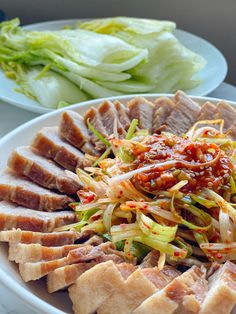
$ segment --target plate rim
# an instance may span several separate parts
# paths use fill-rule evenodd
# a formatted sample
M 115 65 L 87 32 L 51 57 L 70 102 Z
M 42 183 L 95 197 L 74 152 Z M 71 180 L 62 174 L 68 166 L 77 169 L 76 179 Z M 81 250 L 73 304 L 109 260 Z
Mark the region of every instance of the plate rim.
M 33 309 L 42 314 L 66 314 L 65 312 L 48 303 L 44 300 L 37 296 L 31 291 L 27 290 L 25 287 L 21 286 L 19 282 L 15 281 L 13 277 L 12 277 L 6 273 L 0 267 L 0 283 L 5 287 L 11 291 L 14 295 L 18 296 L 23 303 L 27 306 Z M 59 109 L 37 117 L 19 126 L 4 136 L 0 140 L 0 148 L 8 142 L 14 140 L 18 133 L 28 129 L 35 124 L 45 121 L 50 120 L 51 117 L 56 116 L 60 117 L 61 113 L 69 109 L 67 107 L 65 108 Z M 174 97 L 174 94 L 169 94 L 155 93 L 153 94 L 136 94 L 117 96 L 102 98 L 86 101 L 79 103 L 70 106 L 69 110 L 75 110 L 80 111 L 87 107 L 88 108 L 93 105 L 96 106 L 100 103 L 105 100 L 125 100 L 126 102 L 130 99 L 134 97 L 144 97 L 147 99 L 151 98 L 155 98 L 163 96 L 170 97 Z M 204 103 L 202 102 L 210 101 L 216 103 L 223 100 L 236 107 L 236 102 L 219 98 L 215 98 L 211 97 L 203 96 L 187 95 L 192 99 L 197 102 Z M 7 263 L 10 263 L 9 259 Z M 0 255 L 1 257 L 1 250 Z
M 223 65 L 222 68 L 222 74 L 217 86 L 209 88 L 203 92 L 199 93 L 196 97 L 206 96 L 216 89 L 225 79 L 228 72 L 228 64 L 226 59 L 223 53 L 213 44 L 204 38 L 188 31 L 177 28 L 174 32 L 185 34 L 188 36 L 192 36 L 201 41 L 206 45 L 213 51 L 214 51 L 218 58 L 220 58 Z M 44 114 L 50 112 L 56 111 L 59 109 L 52 109 L 44 107 L 39 104 L 35 106 L 30 106 L 26 104 L 11 98 L 7 96 L 5 96 L 0 93 L 0 100 L 22 109 L 36 113 L 40 114 Z M 75 23 L 79 21 L 85 21 L 90 20 L 96 18 L 80 18 L 76 19 L 59 19 L 47 21 L 39 22 L 23 25 L 21 26 L 27 30 L 34 30 L 35 27 L 43 27 L 48 25 L 61 24 L 67 24 L 67 23 L 71 24 Z M 191 90 L 185 92 L 191 94 Z M 75 104 L 68 106 L 69 108 Z

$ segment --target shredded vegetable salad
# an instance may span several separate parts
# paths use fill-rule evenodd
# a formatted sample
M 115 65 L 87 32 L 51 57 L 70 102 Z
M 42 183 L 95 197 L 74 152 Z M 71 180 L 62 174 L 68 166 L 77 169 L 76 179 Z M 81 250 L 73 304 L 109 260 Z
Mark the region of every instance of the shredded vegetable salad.
M 138 121 L 134 119 L 131 124 L 125 138 L 121 139 L 113 135 L 106 139 L 89 124 L 90 130 L 106 145 L 107 149 L 99 159 L 94 160 L 94 165 L 83 170 L 77 169 L 76 177 L 83 188 L 77 192 L 80 201 L 70 205 L 77 215 L 78 222 L 58 229 L 61 230 L 74 229 L 78 231 L 91 230 L 103 237 L 107 241 L 111 241 L 115 244 L 117 249 L 122 251 L 127 260 L 141 261 L 149 251 L 153 249 L 160 252 L 160 258 L 163 265 L 165 261 L 187 265 L 203 263 L 207 264 L 214 261 L 223 262 L 227 260 L 236 260 L 236 211 L 235 207 L 236 193 L 235 149 L 236 144 L 229 136 L 223 132 L 223 120 L 203 121 L 197 122 L 187 133 L 180 137 L 167 132 L 149 135 L 147 131 L 138 129 Z

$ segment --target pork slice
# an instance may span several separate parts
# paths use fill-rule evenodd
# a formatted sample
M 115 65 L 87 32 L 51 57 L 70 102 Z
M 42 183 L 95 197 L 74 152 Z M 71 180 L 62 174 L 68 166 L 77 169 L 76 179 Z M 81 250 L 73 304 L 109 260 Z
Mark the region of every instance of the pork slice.
M 234 124 L 235 126 L 236 116 L 236 110 L 229 104 L 223 101 L 222 101 L 218 103 L 216 107 L 216 113 L 214 117 L 216 119 L 223 119 L 224 121 L 224 129 L 226 130 L 230 129 Z
M 167 97 L 160 97 L 156 99 L 154 103 L 153 117 L 152 124 L 152 133 L 154 133 L 158 132 L 163 125 L 165 125 L 167 119 L 170 114 L 175 107 L 175 103 L 169 98 Z
M 74 146 L 80 149 L 83 145 L 85 143 L 90 141 L 90 137 L 89 132 L 82 116 L 76 112 L 71 110 L 67 110 L 61 114 L 60 127 L 60 134 L 62 138 L 63 138 Z
M 140 265 L 140 268 L 149 268 L 157 266 L 160 255 L 159 251 L 153 250 L 149 252 L 145 257 Z
M 97 109 L 93 107 L 92 107 L 86 111 L 84 115 L 84 120 L 87 125 L 88 125 L 88 120 L 92 126 L 104 137 L 108 137 L 108 134 L 102 122 L 102 118 Z M 91 140 L 95 147 L 99 152 L 101 152 L 105 150 L 105 144 L 100 141 L 95 134 L 92 133 L 91 136 Z
M 32 262 L 23 263 L 19 265 L 19 269 L 23 280 L 27 282 L 27 281 L 36 280 L 46 275 L 57 268 L 76 263 L 87 262 L 94 260 L 99 257 L 105 254 L 107 245 L 109 244 L 105 243 L 98 246 L 85 245 L 75 249 L 69 251 L 66 257 L 55 260 L 44 261 L 36 262 L 30 263 Z
M 18 177 L 16 174 L 9 170 L 5 170 L 0 173 L 0 200 L 10 201 L 29 208 L 37 210 L 51 211 L 68 208 L 68 204 L 74 200 L 66 195 L 56 193 L 39 186 L 29 181 L 22 177 Z
M 95 246 L 102 243 L 102 239 L 96 235 L 81 244 L 74 244 L 52 247 L 43 246 L 38 243 L 27 244 L 21 243 L 10 243 L 9 250 L 9 260 L 14 261 L 17 263 L 35 262 L 40 261 L 46 261 L 53 260 L 61 258 L 66 257 L 71 250 L 87 245 L 91 245 Z
M 52 232 L 56 228 L 75 222 L 75 215 L 72 211 L 50 212 L 45 212 L 37 211 L 30 209 L 18 206 L 8 202 L 2 201 L 0 203 L 0 230 L 9 230 L 14 228 L 18 228 L 22 230 L 32 231 L 39 232 Z
M 129 116 L 131 120 L 134 119 L 138 119 L 139 123 L 138 125 L 140 129 L 147 129 L 151 134 L 152 128 L 153 114 L 154 106 L 153 104 L 142 97 L 136 97 L 127 103 L 127 106 L 129 110 Z
M 85 153 L 86 154 L 93 156 L 97 156 L 97 157 L 101 155 L 90 142 L 86 142 L 81 148 L 81 151 Z
M 123 104 L 118 101 L 114 101 L 114 105 L 116 110 L 117 111 L 119 120 L 124 129 L 125 130 L 127 131 L 129 129 L 130 123 L 131 122 L 128 115 L 128 110 Z
M 58 268 L 48 274 L 47 278 L 47 282 L 48 292 L 51 293 L 64 289 L 73 284 L 83 273 L 91 268 L 96 265 L 96 262 L 92 261 L 92 262 L 67 265 L 63 267 Z
M 90 163 L 80 151 L 62 139 L 59 135 L 59 127 L 46 127 L 37 133 L 37 134 L 32 144 L 33 147 L 38 150 L 41 155 L 45 157 L 53 160 L 64 168 L 73 171 L 78 167 L 83 168 L 92 164 Z
M 207 102 L 203 104 L 200 111 L 198 118 L 199 122 L 201 120 L 212 120 L 216 119 L 214 117 L 216 113 L 216 106 L 210 102 Z
M 228 260 L 225 264 L 220 266 L 213 275 L 209 277 L 208 281 L 209 285 L 209 290 L 203 302 L 201 307 L 200 314 L 209 314 L 213 313 L 222 314 L 230 314 L 236 304 L 236 265 Z
M 83 273 L 69 289 L 69 295 L 73 304 L 73 309 L 75 314 L 89 314 L 93 313 L 111 296 L 113 292 L 117 290 L 122 289 L 124 280 L 120 272 L 115 264 L 111 261 L 106 261 L 108 262 L 98 264 L 90 269 Z
M 110 135 L 114 133 L 115 123 L 116 125 L 118 134 L 120 138 L 124 138 L 126 133 L 126 132 L 119 120 L 118 114 L 113 103 L 109 101 L 104 101 L 103 103 L 99 105 L 98 110 L 99 113 L 102 119 L 102 122 L 109 136 Z
M 59 232 L 45 233 L 28 231 L 24 231 L 20 229 L 14 229 L 12 230 L 4 231 L 0 231 L 0 241 L 2 242 L 17 243 L 23 243 L 27 244 L 34 243 L 38 243 L 44 246 L 60 246 L 64 245 L 73 244 L 75 241 L 79 236 L 77 232 L 71 231 Z
M 187 314 L 188 313 L 199 313 L 200 307 L 203 300 L 206 294 L 207 290 L 207 282 L 205 278 L 206 271 L 203 268 L 201 269 L 196 266 L 194 266 L 178 277 L 174 279 L 167 285 L 163 289 L 159 290 L 153 294 L 142 303 L 133 313 L 138 314 L 144 313 L 148 313 L 152 314 L 156 313 L 156 309 L 158 309 L 158 313 L 162 314 L 175 313 Z
M 139 268 L 132 273 L 123 284 L 121 289 L 114 291 L 112 295 L 101 305 L 97 311 L 98 314 L 106 314 L 111 313 L 116 314 L 120 313 L 125 314 L 132 313 L 144 300 L 150 296 L 155 292 L 163 288 L 177 276 L 180 275 L 178 271 L 171 267 L 167 266 L 161 271 L 158 270 L 157 267 L 151 268 L 147 268 L 143 269 Z
M 52 161 L 38 154 L 36 150 L 27 146 L 23 146 L 15 149 L 12 153 L 8 161 L 8 165 L 13 171 L 19 175 L 25 176 L 34 182 L 40 185 L 49 189 L 54 189 L 67 194 L 75 194 L 81 187 L 78 182 L 66 174 L 64 170 Z
M 117 260 L 117 256 L 113 254 L 109 254 L 101 256 L 90 262 L 85 263 L 81 263 L 69 265 L 56 269 L 48 274 L 47 280 L 48 290 L 51 293 L 65 288 L 73 284 L 81 275 L 83 273 L 97 264 L 102 263 L 109 261 L 113 261 L 117 266 L 117 267 L 121 273 L 122 277 L 125 278 L 130 275 L 135 268 L 132 264 L 123 263 L 123 261 Z M 120 264 L 116 264 L 120 262 Z
M 182 91 L 178 91 L 175 96 L 175 101 L 176 105 L 174 110 L 172 110 L 172 111 L 166 120 L 166 124 L 169 130 L 170 131 L 178 135 L 181 135 L 189 130 L 192 125 L 197 121 L 200 111 L 200 106 L 190 98 L 183 92 Z

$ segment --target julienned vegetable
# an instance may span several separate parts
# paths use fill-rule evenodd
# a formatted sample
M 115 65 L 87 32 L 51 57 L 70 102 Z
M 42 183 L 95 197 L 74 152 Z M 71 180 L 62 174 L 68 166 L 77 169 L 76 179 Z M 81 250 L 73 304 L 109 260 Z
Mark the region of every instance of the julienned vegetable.
M 169 133 L 165 133 L 143 136 L 136 132 L 137 124 L 133 119 L 125 139 L 121 140 L 109 137 L 107 145 L 110 150 L 110 158 L 99 159 L 95 167 L 86 168 L 87 172 L 80 170 L 77 173 L 83 187 L 78 193 L 81 203 L 71 206 L 78 215 L 78 223 L 66 226 L 62 230 L 74 229 L 79 230 L 92 230 L 103 234 L 106 239 L 112 242 L 123 251 L 127 259 L 140 259 L 143 254 L 149 250 L 154 249 L 160 252 L 161 260 L 164 264 L 165 259 L 173 262 L 187 264 L 191 255 L 191 263 L 199 264 L 200 262 L 236 260 L 236 235 L 234 226 L 236 214 L 235 204 L 229 202 L 235 191 L 235 187 L 233 181 L 235 177 L 235 169 L 233 156 L 236 144 L 222 130 L 216 133 L 208 132 L 201 132 L 198 123 L 193 129 L 190 137 L 179 137 Z M 127 148 L 131 158 L 128 162 L 123 156 Z M 219 138 L 227 140 L 227 146 L 218 143 Z M 100 134 L 90 126 L 90 130 L 100 138 Z M 204 130 L 211 130 L 211 126 L 204 126 Z M 112 148 L 117 146 L 119 140 L 119 150 Z M 224 194 L 227 193 L 227 201 Z M 217 122 L 220 126 L 222 121 Z
M 180 44 L 173 34 L 176 25 L 172 22 L 127 18 L 114 18 L 108 19 L 94 20 L 81 24 L 76 28 L 71 28 L 55 31 L 28 31 L 19 26 L 19 19 L 14 19 L 0 24 L 0 66 L 8 77 L 16 80 L 19 86 L 17 90 L 37 100 L 44 106 L 54 108 L 88 99 L 133 93 L 154 92 L 171 92 L 179 89 L 188 90 L 200 83 L 197 73 L 205 66 L 205 60 Z

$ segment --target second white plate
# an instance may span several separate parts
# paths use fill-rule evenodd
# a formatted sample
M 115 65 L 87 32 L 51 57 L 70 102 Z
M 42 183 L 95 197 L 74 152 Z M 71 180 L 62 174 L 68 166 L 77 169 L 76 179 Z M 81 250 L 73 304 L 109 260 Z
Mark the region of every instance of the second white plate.
M 224 80 L 227 73 L 227 63 L 221 52 L 215 47 L 207 41 L 193 34 L 177 29 L 174 33 L 181 43 L 193 51 L 204 57 L 207 61 L 206 67 L 200 72 L 200 76 L 202 83 L 197 87 L 186 92 L 191 95 L 202 96 L 207 95 L 219 86 Z M 0 69 L 0 99 L 15 106 L 34 112 L 42 114 L 53 110 L 41 106 L 38 102 L 37 102 L 15 91 L 17 86 L 15 82 L 5 77 L 4 73 Z M 31 30 L 43 31 L 44 30 L 57 30 L 63 28 L 64 25 L 74 25 L 79 20 L 61 20 L 59 21 L 53 21 L 34 24 L 25 26 L 26 29 Z

